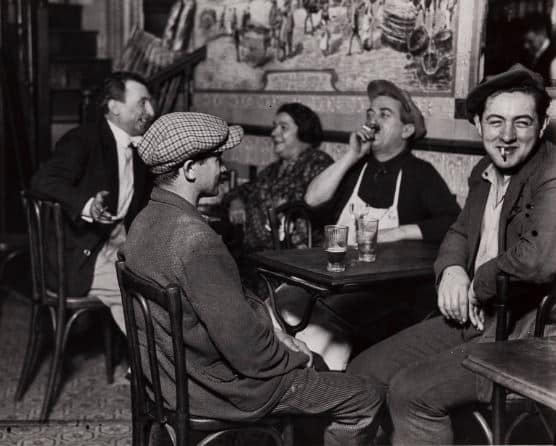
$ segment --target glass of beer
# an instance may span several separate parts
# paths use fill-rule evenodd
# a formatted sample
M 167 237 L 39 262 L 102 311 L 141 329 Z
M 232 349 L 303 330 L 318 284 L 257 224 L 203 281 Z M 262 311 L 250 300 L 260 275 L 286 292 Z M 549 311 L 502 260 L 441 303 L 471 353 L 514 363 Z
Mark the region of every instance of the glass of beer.
M 370 217 L 362 216 L 358 218 L 356 226 L 356 238 L 358 253 L 358 260 L 362 262 L 374 262 L 376 259 L 378 226 L 378 220 Z
M 327 267 L 327 271 L 334 272 L 344 272 L 346 267 L 345 262 L 345 258 L 347 249 L 348 231 L 348 226 L 338 225 L 325 225 L 325 234 L 324 247 L 326 251 L 328 260 Z

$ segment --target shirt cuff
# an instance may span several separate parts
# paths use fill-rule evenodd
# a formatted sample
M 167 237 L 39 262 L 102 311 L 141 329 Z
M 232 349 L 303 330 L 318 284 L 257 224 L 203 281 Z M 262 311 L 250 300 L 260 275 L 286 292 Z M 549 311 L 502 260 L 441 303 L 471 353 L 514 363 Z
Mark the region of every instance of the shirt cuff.
M 91 197 L 86 203 L 83 208 L 81 212 L 81 218 L 85 221 L 92 224 L 93 220 L 91 213 L 91 210 L 92 204 L 94 200 L 94 197 Z

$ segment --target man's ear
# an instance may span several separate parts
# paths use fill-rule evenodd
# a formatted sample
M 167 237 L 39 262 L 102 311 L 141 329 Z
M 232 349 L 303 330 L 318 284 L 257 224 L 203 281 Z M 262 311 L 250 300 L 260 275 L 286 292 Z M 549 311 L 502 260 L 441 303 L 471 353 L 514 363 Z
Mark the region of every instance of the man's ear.
M 539 134 L 539 138 L 542 138 L 546 129 L 549 124 L 550 120 L 550 116 L 546 116 L 544 121 L 540 129 Z
M 110 114 L 117 116 L 120 114 L 120 109 L 119 102 L 113 99 L 110 99 L 107 104 L 108 109 Z
M 477 130 L 480 136 L 482 136 L 482 129 L 481 120 L 479 116 L 480 115 L 475 115 L 473 119 L 474 119 L 474 123 Z
M 187 160 L 182 167 L 184 175 L 187 181 L 191 182 L 195 182 L 197 174 L 196 173 L 196 164 L 194 160 Z
M 402 130 L 402 137 L 403 139 L 407 139 L 411 137 L 415 132 L 415 128 L 414 124 L 410 123 L 406 124 L 404 124 Z

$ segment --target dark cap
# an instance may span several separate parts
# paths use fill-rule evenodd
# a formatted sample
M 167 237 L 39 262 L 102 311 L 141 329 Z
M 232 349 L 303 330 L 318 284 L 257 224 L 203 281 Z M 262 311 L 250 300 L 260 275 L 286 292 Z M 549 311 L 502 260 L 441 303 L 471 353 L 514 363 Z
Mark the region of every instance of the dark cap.
M 407 112 L 410 118 L 410 123 L 414 125 L 415 130 L 413 136 L 413 140 L 417 140 L 425 136 L 427 132 L 423 115 L 406 91 L 401 89 L 391 82 L 383 79 L 370 81 L 367 87 L 368 96 L 371 101 L 378 96 L 387 96 L 392 97 L 399 101 Z
M 468 94 L 466 102 L 467 113 L 467 117 L 470 122 L 474 124 L 474 116 L 478 114 L 489 96 L 497 91 L 510 89 L 516 87 L 531 87 L 539 91 L 546 99 L 548 105 L 550 98 L 546 91 L 542 76 L 538 73 L 530 70 L 518 63 L 503 72 L 493 75 L 487 76 Z

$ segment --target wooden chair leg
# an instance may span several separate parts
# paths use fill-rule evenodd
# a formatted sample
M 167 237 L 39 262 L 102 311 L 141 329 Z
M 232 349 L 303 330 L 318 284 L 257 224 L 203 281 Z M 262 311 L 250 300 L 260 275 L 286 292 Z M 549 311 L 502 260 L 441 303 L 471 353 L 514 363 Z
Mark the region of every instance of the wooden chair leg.
M 506 396 L 504 388 L 494 383 L 493 396 L 493 438 L 494 444 L 499 445 L 503 444 L 504 438 L 504 422 L 505 402 Z
M 103 320 L 103 333 L 105 354 L 106 376 L 108 384 L 112 384 L 114 380 L 114 366 L 113 337 L 113 333 L 111 316 L 108 312 L 104 312 L 102 316 Z
M 54 350 L 52 357 L 46 391 L 40 414 L 40 421 L 47 421 L 51 407 L 55 399 L 57 384 L 61 373 L 67 337 L 67 332 L 72 327 L 66 326 L 66 322 L 63 317 L 58 317 L 55 333 Z
M 27 346 L 19 380 L 15 395 L 15 401 L 20 401 L 27 389 L 36 366 L 39 350 L 41 326 L 41 308 L 37 305 L 32 304 L 31 315 L 29 323 L 29 329 Z

